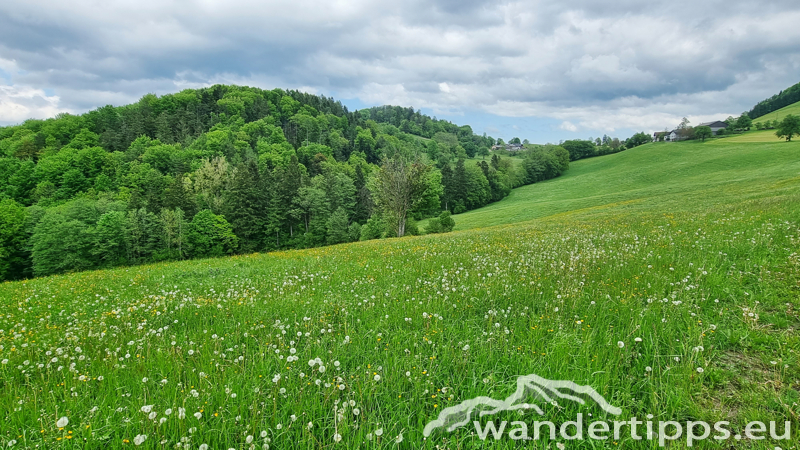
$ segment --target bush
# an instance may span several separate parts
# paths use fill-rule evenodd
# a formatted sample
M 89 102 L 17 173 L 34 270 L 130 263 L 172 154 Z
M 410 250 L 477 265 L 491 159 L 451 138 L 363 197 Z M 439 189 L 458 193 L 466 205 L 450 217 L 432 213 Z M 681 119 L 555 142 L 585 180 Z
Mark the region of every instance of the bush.
M 450 212 L 445 210 L 441 212 L 440 216 L 429 219 L 425 229 L 426 233 L 430 234 L 435 233 L 441 233 L 448 232 L 452 231 L 455 225 L 455 221 L 452 218 Z
M 360 240 L 363 241 L 382 238 L 386 228 L 386 224 L 379 215 L 373 214 L 364 225 L 360 228 Z
M 452 231 L 455 225 L 454 218 L 453 220 L 449 211 L 442 211 L 438 219 L 441 227 L 441 232 L 448 232 Z
M 425 232 L 428 234 L 441 233 L 441 223 L 438 217 L 433 217 L 435 218 L 430 218 L 425 228 Z

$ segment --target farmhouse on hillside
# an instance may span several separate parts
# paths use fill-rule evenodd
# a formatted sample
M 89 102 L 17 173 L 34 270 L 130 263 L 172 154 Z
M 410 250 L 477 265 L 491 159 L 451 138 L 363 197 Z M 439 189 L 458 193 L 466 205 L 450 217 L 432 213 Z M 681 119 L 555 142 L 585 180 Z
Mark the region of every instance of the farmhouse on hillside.
M 679 135 L 676 130 L 672 130 L 664 136 L 664 140 L 667 141 L 675 141 L 679 140 Z
M 718 131 L 727 127 L 727 123 L 726 123 L 722 121 L 714 121 L 712 122 L 702 123 L 697 126 L 708 126 L 711 130 L 713 134 L 713 135 L 717 135 Z

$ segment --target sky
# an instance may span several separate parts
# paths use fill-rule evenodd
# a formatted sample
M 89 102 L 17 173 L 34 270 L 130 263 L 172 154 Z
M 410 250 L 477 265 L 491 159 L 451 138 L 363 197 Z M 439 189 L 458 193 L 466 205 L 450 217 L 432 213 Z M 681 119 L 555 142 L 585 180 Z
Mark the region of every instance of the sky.
M 519 2 L 468 0 L 295 0 L 288 2 L 245 0 L 117 0 L 112 2 L 95 0 L 3 0 L 0 4 L 0 126 L 19 123 L 27 119 L 51 117 L 60 112 L 81 113 L 107 104 L 128 105 L 150 92 L 160 95 L 219 83 L 301 90 L 340 99 L 350 110 L 385 104 L 411 106 L 438 118 L 471 125 L 476 133 L 507 139 L 517 137 L 540 143 L 606 135 L 625 138 L 639 131 L 651 132 L 675 128 L 685 116 L 693 124 L 735 116 L 800 80 L 800 4 L 797 0 L 741 1 L 530 0 Z

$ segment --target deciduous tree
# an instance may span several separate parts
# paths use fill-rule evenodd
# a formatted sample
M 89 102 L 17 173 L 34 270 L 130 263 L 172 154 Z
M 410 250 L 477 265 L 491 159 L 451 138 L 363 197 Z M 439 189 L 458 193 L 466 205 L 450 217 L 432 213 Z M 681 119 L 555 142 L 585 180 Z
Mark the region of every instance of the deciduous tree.
M 714 134 L 709 126 L 700 126 L 696 128 L 695 129 L 695 137 L 700 139 L 704 142 L 705 139 L 710 137 Z
M 796 135 L 800 135 L 800 116 L 797 116 L 789 114 L 781 121 L 777 128 L 776 135 L 777 137 L 786 139 L 786 141 L 791 141 L 792 137 Z
M 381 167 L 370 181 L 369 186 L 377 207 L 381 209 L 393 228 L 395 228 L 398 237 L 404 236 L 408 213 L 420 203 L 425 200 L 425 192 L 431 188 L 428 181 L 428 176 L 432 168 L 418 159 L 412 162 L 408 162 L 397 156 L 391 159 L 384 159 Z

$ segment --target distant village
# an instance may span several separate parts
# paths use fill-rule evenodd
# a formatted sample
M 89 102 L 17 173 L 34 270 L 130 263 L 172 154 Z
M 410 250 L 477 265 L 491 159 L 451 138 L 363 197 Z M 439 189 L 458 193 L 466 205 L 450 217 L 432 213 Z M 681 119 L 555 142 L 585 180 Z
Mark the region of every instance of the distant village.
M 493 145 L 491 148 L 492 151 L 499 150 L 504 150 L 512 152 L 515 152 L 520 151 L 524 149 L 524 145 L 515 143 L 516 144 L 513 144 Z

